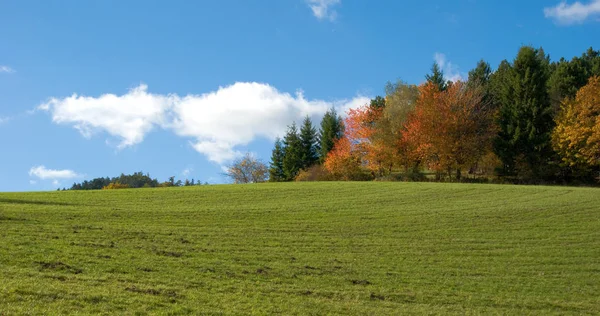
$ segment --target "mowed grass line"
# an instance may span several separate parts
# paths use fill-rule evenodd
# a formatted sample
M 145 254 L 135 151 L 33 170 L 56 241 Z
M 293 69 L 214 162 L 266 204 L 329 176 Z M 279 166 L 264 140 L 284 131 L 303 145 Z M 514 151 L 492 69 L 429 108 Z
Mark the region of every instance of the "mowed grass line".
M 200 187 L 76 192 L 0 193 L 0 314 L 130 313 L 213 314 L 397 314 L 401 313 L 512 314 L 600 314 L 600 189 L 587 188 L 423 183 L 338 183 L 334 182 L 204 186 Z

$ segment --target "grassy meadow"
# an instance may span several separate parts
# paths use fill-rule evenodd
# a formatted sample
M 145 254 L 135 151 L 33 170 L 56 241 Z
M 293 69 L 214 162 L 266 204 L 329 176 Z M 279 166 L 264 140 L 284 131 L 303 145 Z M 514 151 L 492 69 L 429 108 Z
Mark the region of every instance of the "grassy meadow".
M 561 187 L 424 183 L 335 183 L 331 182 L 211 186 L 129 190 L 22 193 L 0 193 L 0 315 L 25 314 L 273 314 L 463 314 L 600 314 L 600 189 Z

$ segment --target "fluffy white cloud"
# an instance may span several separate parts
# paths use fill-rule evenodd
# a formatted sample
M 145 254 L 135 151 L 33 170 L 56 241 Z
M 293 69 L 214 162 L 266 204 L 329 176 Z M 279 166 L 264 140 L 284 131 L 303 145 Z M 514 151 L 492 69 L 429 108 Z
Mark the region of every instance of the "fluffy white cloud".
M 434 55 L 434 60 L 440 67 L 444 73 L 445 80 L 449 80 L 454 82 L 465 79 L 461 74 L 458 67 L 447 60 L 446 56 L 442 53 L 436 52 Z
M 341 0 L 306 0 L 313 13 L 316 18 L 320 20 L 328 19 L 333 22 L 337 16 L 337 11 L 330 8 L 341 3 Z
M 37 108 L 50 112 L 55 123 L 72 125 L 86 137 L 90 137 L 95 130 L 103 130 L 121 139 L 120 148 L 140 143 L 146 134 L 155 126 L 171 130 L 177 135 L 191 139 L 191 145 L 197 151 L 207 156 L 209 160 L 219 163 L 230 161 L 241 154 L 240 146 L 244 146 L 259 138 L 273 139 L 278 136 L 282 136 L 289 124 L 294 121 L 298 122 L 307 115 L 317 122 L 326 110 L 334 106 L 341 114 L 349 108 L 369 103 L 369 97 L 359 97 L 349 100 L 330 102 L 319 100 L 307 100 L 301 91 L 293 95 L 280 91 L 267 84 L 251 82 L 239 82 L 202 95 L 189 95 L 182 97 L 175 95 L 160 95 L 148 93 L 145 84 L 121 96 L 109 94 L 95 98 L 74 95 L 63 99 L 52 99 Z
M 0 73 L 13 73 L 16 71 L 10 67 L 2 65 L 0 65 Z
M 112 94 L 106 94 L 97 98 L 74 95 L 62 99 L 52 98 L 46 103 L 40 105 L 38 109 L 52 112 L 52 118 L 55 123 L 62 124 L 72 124 L 84 137 L 89 138 L 95 131 L 103 130 L 114 136 L 119 137 L 121 141 L 118 147 L 122 148 L 140 143 L 148 132 L 156 125 L 163 125 L 165 121 L 165 113 L 170 107 L 176 97 L 148 94 L 146 85 L 142 84 L 130 90 L 127 94 L 120 96 Z
M 553 7 L 544 8 L 544 14 L 546 18 L 554 19 L 557 23 L 564 24 L 582 23 L 589 18 L 596 16 L 600 16 L 600 0 L 592 0 L 586 4 L 577 1 L 572 4 L 568 4 L 564 1 Z
M 59 179 L 71 179 L 81 177 L 80 175 L 75 172 L 71 170 L 61 170 L 47 169 L 45 166 L 41 165 L 40 166 L 32 167 L 29 172 L 29 176 L 40 178 L 38 179 L 45 180 L 50 179 L 56 181 Z
M 320 100 L 306 100 L 301 91 L 293 95 L 281 92 L 269 85 L 258 83 L 237 83 L 227 87 L 221 87 L 217 91 L 202 95 L 188 96 L 179 100 L 175 105 L 173 109 L 175 119 L 172 125 L 173 130 L 179 135 L 195 138 L 193 146 L 197 151 L 206 154 L 210 160 L 220 163 L 231 160 L 240 155 L 240 151 L 235 150 L 236 146 L 245 145 L 258 138 L 272 139 L 283 134 L 286 128 L 291 122 L 300 120 L 307 115 L 315 121 L 326 111 L 334 105 L 343 110 L 350 104 L 355 104 L 361 102 L 368 103 L 368 98 L 361 97 L 347 102 L 327 102 Z

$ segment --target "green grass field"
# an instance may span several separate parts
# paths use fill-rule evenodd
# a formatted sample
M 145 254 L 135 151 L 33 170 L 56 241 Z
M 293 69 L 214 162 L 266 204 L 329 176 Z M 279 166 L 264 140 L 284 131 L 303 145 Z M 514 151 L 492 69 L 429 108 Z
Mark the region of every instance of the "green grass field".
M 80 192 L 0 193 L 0 314 L 65 314 L 69 313 L 188 314 L 393 314 L 600 314 L 600 189 L 583 188 L 421 183 L 366 183 L 300 183 L 209 186 L 182 188 Z

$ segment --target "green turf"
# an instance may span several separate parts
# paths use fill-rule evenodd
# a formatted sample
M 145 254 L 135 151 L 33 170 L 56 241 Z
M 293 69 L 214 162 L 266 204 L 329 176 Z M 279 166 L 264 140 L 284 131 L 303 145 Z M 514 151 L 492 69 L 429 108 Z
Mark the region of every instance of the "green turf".
M 581 188 L 421 183 L 298 183 L 78 192 L 0 193 L 0 314 L 128 313 L 133 314 L 270 314 L 424 314 L 600 314 L 600 189 Z

